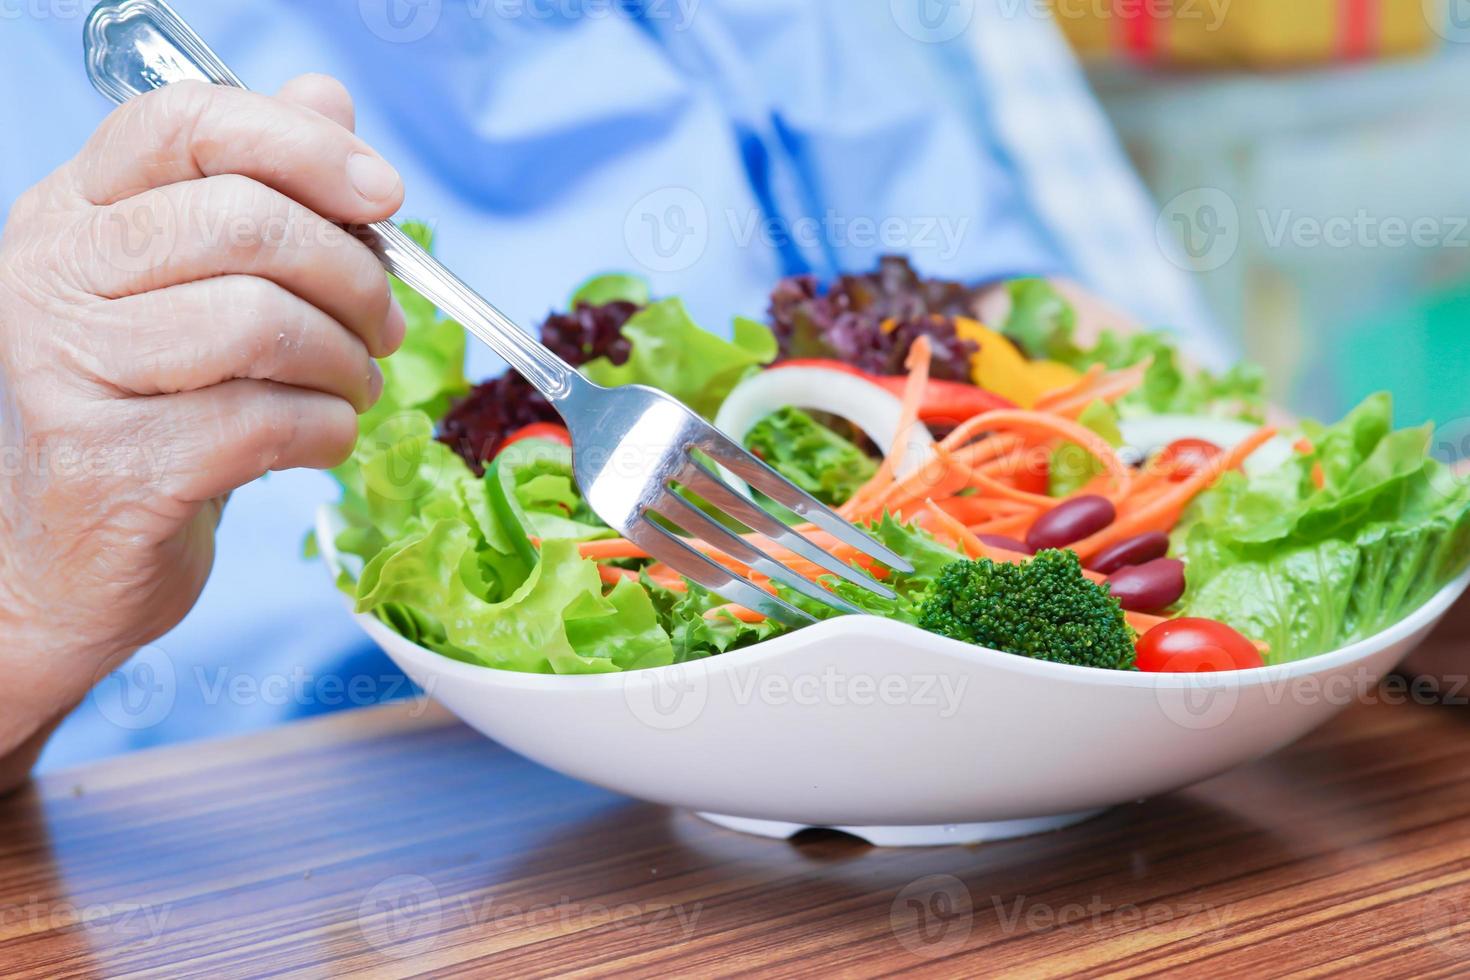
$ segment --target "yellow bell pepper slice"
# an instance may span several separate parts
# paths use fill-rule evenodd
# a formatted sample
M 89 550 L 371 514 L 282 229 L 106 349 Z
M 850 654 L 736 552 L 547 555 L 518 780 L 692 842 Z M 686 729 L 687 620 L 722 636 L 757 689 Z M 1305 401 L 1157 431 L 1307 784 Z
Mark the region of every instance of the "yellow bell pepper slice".
M 971 362 L 971 380 L 978 386 L 1002 396 L 1025 408 L 1031 408 L 1042 395 L 1072 383 L 1080 376 L 1076 371 L 1060 363 L 1049 361 L 1030 361 L 1010 339 L 972 319 L 956 318 L 955 323 L 957 336 L 978 344 L 980 349 Z

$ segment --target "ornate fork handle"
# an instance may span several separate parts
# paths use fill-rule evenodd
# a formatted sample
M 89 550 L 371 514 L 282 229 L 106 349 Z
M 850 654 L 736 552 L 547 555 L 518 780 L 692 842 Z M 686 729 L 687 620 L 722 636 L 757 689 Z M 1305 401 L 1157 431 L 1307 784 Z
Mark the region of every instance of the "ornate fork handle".
M 163 0 L 102 0 L 89 15 L 84 34 L 86 66 L 94 86 L 119 105 L 136 95 L 188 79 L 245 89 L 244 83 Z M 393 224 L 388 221 L 350 227 L 349 231 L 372 250 L 384 267 L 469 330 L 521 374 L 551 402 L 561 401 L 578 385 L 588 384 L 571 366 L 527 334 Z

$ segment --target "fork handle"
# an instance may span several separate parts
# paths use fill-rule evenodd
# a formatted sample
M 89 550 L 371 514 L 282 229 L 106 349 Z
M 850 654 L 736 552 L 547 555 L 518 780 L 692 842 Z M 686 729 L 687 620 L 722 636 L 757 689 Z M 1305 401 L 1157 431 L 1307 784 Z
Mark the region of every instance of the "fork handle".
M 87 72 L 95 88 L 119 105 L 132 97 L 184 80 L 201 81 L 245 89 L 244 83 L 164 0 L 102 0 L 91 11 L 84 28 L 84 50 Z M 484 342 L 553 403 L 563 400 L 578 384 L 588 384 L 576 370 L 521 329 L 388 220 L 367 225 L 352 225 L 347 229 L 373 251 L 385 268 Z

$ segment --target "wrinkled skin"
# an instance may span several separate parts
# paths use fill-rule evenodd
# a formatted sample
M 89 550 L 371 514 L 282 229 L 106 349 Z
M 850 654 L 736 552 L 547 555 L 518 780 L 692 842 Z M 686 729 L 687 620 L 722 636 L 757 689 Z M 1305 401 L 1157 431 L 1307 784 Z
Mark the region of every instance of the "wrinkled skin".
M 16 201 L 0 240 L 0 632 L 7 640 L 0 652 L 0 791 L 22 780 L 52 728 L 92 685 L 137 648 L 173 628 L 197 599 L 213 563 L 214 533 L 229 492 L 271 470 L 335 465 L 350 453 L 360 413 L 377 400 L 383 381 L 373 358 L 387 355 L 401 342 L 405 322 L 370 251 L 330 223 L 379 221 L 397 210 L 403 194 L 398 174 L 354 134 L 352 101 L 337 82 L 311 75 L 291 82 L 276 98 L 195 84 L 177 85 L 135 100 L 111 114 L 80 154 Z

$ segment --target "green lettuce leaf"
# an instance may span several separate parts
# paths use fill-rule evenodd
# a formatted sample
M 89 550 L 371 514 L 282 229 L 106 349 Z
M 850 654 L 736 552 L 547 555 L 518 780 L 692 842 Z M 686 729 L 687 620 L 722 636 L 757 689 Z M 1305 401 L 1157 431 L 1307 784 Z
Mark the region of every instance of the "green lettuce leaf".
M 1185 597 L 1186 614 L 1224 620 L 1252 638 L 1270 644 L 1270 661 L 1284 662 L 1328 651 L 1378 632 L 1407 615 L 1462 570 L 1470 559 L 1470 489 L 1427 454 L 1429 427 L 1392 431 L 1390 397 L 1376 394 L 1331 428 L 1309 423 L 1305 428 L 1314 451 L 1294 454 L 1280 469 L 1250 477 L 1232 472 L 1198 500 L 1174 535 L 1176 552 L 1187 561 L 1189 589 Z
M 1219 375 L 1203 370 L 1190 370 L 1183 367 L 1173 338 L 1166 332 L 1125 333 L 1105 329 L 1091 348 L 1080 347 L 1075 340 L 1076 316 L 1072 305 L 1044 279 L 1023 279 L 1006 284 L 1013 308 L 1001 329 L 1031 357 L 1052 359 L 1082 371 L 1097 363 L 1112 371 L 1133 366 L 1152 358 L 1141 386 L 1118 403 L 1124 417 L 1152 414 L 1185 414 L 1258 421 L 1264 416 L 1264 378 L 1254 365 L 1240 364 Z
M 892 599 L 879 596 L 832 575 L 824 575 L 819 579 L 835 593 L 866 613 L 918 626 L 918 607 L 945 567 L 968 556 L 942 544 L 922 528 L 902 524 L 886 513 L 880 520 L 864 525 L 865 529 L 880 542 L 912 564 L 913 573 L 892 573 L 885 581 L 897 595 Z M 777 591 L 783 598 L 819 619 L 831 618 L 841 614 L 827 606 L 817 603 L 777 582 Z
M 1078 444 L 1068 442 L 1060 445 L 1053 451 L 1048 467 L 1049 495 L 1056 497 L 1066 497 L 1080 490 L 1105 471 L 1101 463 L 1090 453 Z M 1117 410 L 1107 401 L 1097 400 L 1088 405 L 1078 417 L 1078 422 L 1095 432 L 1115 448 L 1122 446 L 1123 442 Z
M 616 301 L 625 301 L 640 306 L 647 306 L 650 300 L 650 289 L 648 283 L 640 277 L 624 274 L 606 274 L 589 279 L 578 287 L 571 296 L 569 306 L 574 309 L 578 304 L 600 305 Z
M 665 391 L 708 418 L 712 418 L 727 395 L 748 374 L 775 359 L 777 343 L 769 328 L 755 321 L 737 317 L 734 323 L 733 339 L 726 340 L 704 330 L 693 322 L 679 299 L 667 299 L 645 307 L 624 325 L 623 334 L 632 343 L 629 358 L 623 365 L 615 365 L 606 357 L 595 359 L 582 367 L 582 373 L 594 382 L 606 386 L 643 384 Z
M 857 446 L 798 409 L 784 408 L 762 419 L 746 436 L 745 445 L 789 480 L 829 505 L 839 505 L 847 501 L 857 489 L 873 477 L 878 467 L 877 463 Z

